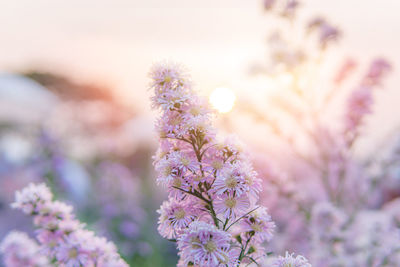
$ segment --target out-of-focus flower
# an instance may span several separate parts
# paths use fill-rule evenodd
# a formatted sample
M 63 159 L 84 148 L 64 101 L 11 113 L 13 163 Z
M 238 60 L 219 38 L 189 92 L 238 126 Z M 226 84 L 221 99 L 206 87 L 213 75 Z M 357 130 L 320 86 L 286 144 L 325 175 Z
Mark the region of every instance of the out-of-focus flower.
M 362 82 L 362 84 L 373 86 L 380 86 L 384 77 L 392 68 L 390 64 L 386 59 L 382 58 L 376 58 L 370 65 L 369 69 Z
M 294 254 L 289 254 L 287 251 L 285 257 L 279 256 L 279 257 L 273 265 L 273 266 L 278 267 L 289 267 L 287 266 L 294 267 L 311 267 L 311 265 L 303 256 L 297 255 L 299 256 L 294 256 Z
M 45 184 L 41 184 L 37 185 L 31 183 L 25 188 L 21 191 L 17 191 L 15 195 L 15 201 L 12 205 L 13 208 L 17 208 L 22 210 L 25 214 L 37 214 L 42 207 L 50 202 L 53 196 L 51 192 L 48 189 Z
M 399 228 L 396 201 L 388 209 L 385 203 L 399 196 L 400 190 L 398 159 L 395 155 L 389 156 L 378 162 L 376 155 L 370 155 L 366 161 L 358 153 L 357 141 L 362 137 L 362 127 L 368 117 L 373 111 L 374 95 L 382 86 L 384 78 L 391 68 L 391 64 L 384 59 L 378 58 L 372 62 L 345 101 L 344 117 L 339 113 L 343 98 L 342 86 L 354 80 L 348 78 L 357 65 L 353 59 L 346 60 L 331 81 L 330 72 L 324 69 L 330 64 L 331 54 L 327 49 L 341 37 L 343 31 L 323 17 L 316 17 L 303 27 L 299 16 L 288 16 L 289 21 L 282 21 L 282 16 L 275 16 L 277 29 L 273 31 L 268 43 L 269 56 L 265 64 L 259 64 L 258 73 L 264 71 L 270 88 L 275 77 L 285 76 L 290 77 L 289 82 L 280 87 L 279 94 L 292 98 L 299 108 L 294 112 L 286 107 L 285 103 L 276 103 L 270 99 L 265 101 L 274 102 L 275 107 L 246 109 L 242 104 L 242 109 L 259 121 L 265 122 L 259 129 L 267 128 L 265 148 L 261 148 L 259 142 L 254 142 L 254 151 L 260 152 L 260 163 L 255 167 L 264 179 L 266 191 L 260 197 L 261 202 L 268 203 L 268 210 L 278 225 L 274 233 L 275 237 L 269 245 L 281 253 L 289 248 L 309 258 L 311 263 L 320 267 L 347 266 L 398 266 L 400 261 L 398 248 Z M 275 1 L 274 5 L 266 8 L 270 14 L 280 14 L 287 1 Z M 282 172 L 274 172 L 270 165 L 270 158 L 274 159 L 276 166 Z M 232 126 L 236 121 L 236 116 L 232 121 Z M 333 121 L 338 116 L 338 122 Z M 289 258 L 296 258 L 289 254 Z
M 320 17 L 316 17 L 308 24 L 308 28 L 309 32 L 317 32 L 317 33 L 319 37 L 319 43 L 322 48 L 326 48 L 328 44 L 338 39 L 340 35 L 340 31 L 335 27 L 328 23 L 325 19 Z
M 370 114 L 372 111 L 373 98 L 372 94 L 374 89 L 381 85 L 381 81 L 383 77 L 390 69 L 390 64 L 386 60 L 382 59 L 375 59 L 371 64 L 366 74 L 362 80 L 358 88 L 353 91 L 348 99 L 348 103 L 347 110 L 345 117 L 345 121 L 344 132 L 346 136 L 348 143 L 351 144 L 357 136 L 359 132 L 359 127 L 362 125 L 365 115 Z
M 348 100 L 348 112 L 345 118 L 346 118 L 345 127 L 345 131 L 349 133 L 355 132 L 357 128 L 361 125 L 364 116 L 371 113 L 371 107 L 373 103 L 373 99 L 371 93 L 371 88 L 363 86 L 352 92 L 352 93 Z
M 275 2 L 275 0 L 264 0 L 263 2 L 264 8 L 265 10 L 269 10 L 274 6 Z
M 93 232 L 84 229 L 82 224 L 74 218 L 71 207 L 61 202 L 52 201 L 52 195 L 49 189 L 43 184 L 36 185 L 31 183 L 29 186 L 20 191 L 16 192 L 16 201 L 11 205 L 15 208 L 20 209 L 26 214 L 33 216 L 34 223 L 37 228 L 38 240 L 49 258 L 55 257 L 56 263 L 67 266 L 79 266 L 83 265 L 88 266 L 94 265 L 103 266 L 128 266 L 119 256 L 114 245 L 103 238 L 96 237 Z
M 299 1 L 295 0 L 287 0 L 283 7 L 282 14 L 282 16 L 290 18 L 293 18 L 297 9 L 300 4 Z
M 16 231 L 12 231 L 4 238 L 0 245 L 0 251 L 3 255 L 5 267 L 20 267 L 24 266 L 35 267 L 46 267 L 51 266 L 47 258 L 41 254 L 40 247 L 34 240 L 30 239 L 26 233 Z
M 343 81 L 345 81 L 351 73 L 352 72 L 353 72 L 357 65 L 356 61 L 355 61 L 352 59 L 348 59 L 343 63 L 334 79 L 334 83 L 337 85 L 341 85 Z

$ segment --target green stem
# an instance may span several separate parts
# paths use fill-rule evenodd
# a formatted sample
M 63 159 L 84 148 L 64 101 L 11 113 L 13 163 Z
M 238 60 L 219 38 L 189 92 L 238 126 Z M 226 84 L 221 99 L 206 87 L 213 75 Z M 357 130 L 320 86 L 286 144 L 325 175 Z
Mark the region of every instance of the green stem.
M 247 215 L 256 210 L 261 207 L 259 206 L 255 208 L 248 212 L 242 216 L 240 217 L 231 224 L 227 227 L 229 228 L 226 228 L 226 231 L 228 231 L 231 226 L 232 226 Z

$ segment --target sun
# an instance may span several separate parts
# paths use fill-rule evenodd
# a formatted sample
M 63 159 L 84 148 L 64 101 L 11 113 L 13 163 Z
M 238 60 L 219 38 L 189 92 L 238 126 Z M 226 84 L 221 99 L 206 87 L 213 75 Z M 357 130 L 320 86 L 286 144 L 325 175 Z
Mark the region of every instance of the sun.
M 211 94 L 209 100 L 212 106 L 216 109 L 221 113 L 226 113 L 230 111 L 233 107 L 236 99 L 236 95 L 235 94 L 232 90 L 228 88 L 220 87 L 221 88 L 216 88 Z

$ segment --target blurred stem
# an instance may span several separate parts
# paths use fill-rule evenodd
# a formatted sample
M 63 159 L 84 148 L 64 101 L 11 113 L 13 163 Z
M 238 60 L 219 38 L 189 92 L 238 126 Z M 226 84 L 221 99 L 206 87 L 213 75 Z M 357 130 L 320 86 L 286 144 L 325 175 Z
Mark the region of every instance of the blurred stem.
M 243 248 L 243 244 L 242 243 L 242 247 L 239 257 L 239 262 L 241 262 L 241 261 L 247 254 L 247 253 L 245 254 L 246 251 L 249 243 L 251 240 L 253 236 L 252 234 L 247 240 L 244 247 Z

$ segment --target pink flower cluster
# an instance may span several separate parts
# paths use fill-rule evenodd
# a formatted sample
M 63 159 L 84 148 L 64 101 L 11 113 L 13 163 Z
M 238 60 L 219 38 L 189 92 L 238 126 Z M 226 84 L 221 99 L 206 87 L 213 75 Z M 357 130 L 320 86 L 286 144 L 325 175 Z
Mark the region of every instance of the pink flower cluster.
M 400 259 L 400 237 L 398 227 L 390 214 L 381 210 L 363 210 L 351 216 L 349 216 L 340 208 L 334 206 L 330 203 L 322 203 L 314 205 L 311 224 L 313 250 L 311 256 L 314 263 L 321 267 L 336 266 L 398 266 Z
M 262 262 L 266 254 L 263 244 L 271 239 L 275 226 L 265 208 L 257 205 L 258 195 L 262 189 L 261 183 L 248 158 L 237 141 L 229 138 L 222 142 L 217 141 L 216 132 L 211 123 L 212 113 L 205 101 L 198 97 L 192 88 L 189 76 L 185 74 L 181 66 L 174 64 L 160 64 L 153 67 L 150 73 L 152 80 L 151 87 L 155 93 L 152 99 L 153 106 L 163 111 L 156 125 L 160 138 L 160 146 L 154 159 L 155 168 L 158 174 L 157 182 L 166 187 L 170 198 L 161 205 L 158 230 L 163 237 L 177 242 L 180 259 L 178 266 L 237 266 L 241 263 Z
M 263 1 L 264 9 L 268 11 L 269 11 L 274 8 L 276 9 L 281 16 L 285 17 L 290 18 L 290 19 L 294 17 L 297 9 L 300 3 L 296 0 L 277 1 L 275 0 L 265 0 Z
M 299 255 L 295 256 L 286 252 L 286 253 L 285 257 L 279 256 L 278 260 L 275 262 L 273 266 L 276 267 L 311 267 L 311 263 L 310 265 L 308 262 L 303 256 Z
M 316 32 L 318 36 L 321 48 L 323 48 L 327 47 L 328 43 L 332 41 L 336 41 L 339 38 L 340 34 L 339 30 L 326 21 L 325 19 L 320 17 L 316 17 L 309 23 L 308 28 L 310 32 Z
M 363 78 L 360 84 L 351 94 L 348 100 L 347 106 L 347 112 L 345 116 L 345 133 L 347 142 L 351 144 L 358 135 L 358 127 L 362 124 L 364 116 L 372 112 L 373 96 L 372 97 L 373 90 L 381 85 L 383 77 L 391 68 L 390 64 L 386 60 L 382 59 L 375 59 L 371 64 L 366 74 Z
M 74 218 L 71 207 L 62 202 L 52 200 L 52 194 L 48 187 L 44 184 L 29 184 L 26 188 L 16 192 L 16 199 L 12 206 L 14 208 L 20 209 L 26 214 L 33 216 L 34 225 L 39 229 L 36 230 L 41 252 L 59 266 L 71 267 L 88 266 L 119 267 L 128 266 L 119 256 L 113 243 L 109 242 L 104 238 L 98 237 L 91 231 L 84 229 L 84 225 Z
M 45 267 L 50 266 L 48 259 L 44 256 L 40 254 L 40 248 L 38 244 L 33 240 L 29 238 L 27 234 L 22 232 L 12 231 L 5 237 L 0 245 L 0 251 L 4 256 L 4 262 L 5 266 L 10 267 L 19 267 L 23 266 L 36 267 Z

